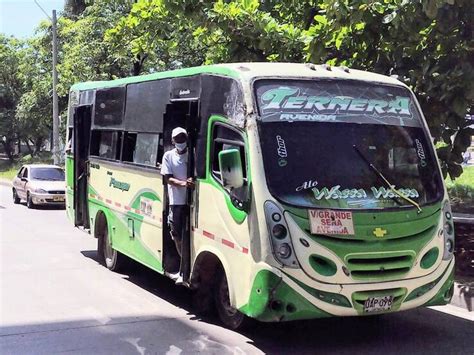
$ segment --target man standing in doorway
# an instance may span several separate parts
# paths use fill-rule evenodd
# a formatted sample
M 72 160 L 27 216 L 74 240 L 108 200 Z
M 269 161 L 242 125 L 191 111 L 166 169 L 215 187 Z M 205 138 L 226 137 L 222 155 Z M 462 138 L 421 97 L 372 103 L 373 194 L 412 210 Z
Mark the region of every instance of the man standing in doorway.
M 190 247 L 189 236 L 186 232 L 186 223 L 188 223 L 189 209 L 187 198 L 187 188 L 194 188 L 194 183 L 192 178 L 188 176 L 188 164 L 187 133 L 185 128 L 177 127 L 172 130 L 172 142 L 175 148 L 164 153 L 161 168 L 161 173 L 164 177 L 168 187 L 169 210 L 168 221 L 171 235 L 181 259 L 179 273 L 172 275 L 178 285 L 183 283 L 183 275 L 186 280 L 189 272 L 190 255 L 189 251 Z

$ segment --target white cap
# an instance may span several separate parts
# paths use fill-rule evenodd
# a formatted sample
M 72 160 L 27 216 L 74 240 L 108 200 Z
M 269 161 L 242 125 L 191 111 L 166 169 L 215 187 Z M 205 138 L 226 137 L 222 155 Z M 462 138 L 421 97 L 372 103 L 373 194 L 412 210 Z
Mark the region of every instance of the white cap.
M 187 135 L 187 133 L 185 129 L 181 127 L 177 127 L 172 130 L 172 138 L 174 138 L 180 134 L 184 134 L 183 133 Z

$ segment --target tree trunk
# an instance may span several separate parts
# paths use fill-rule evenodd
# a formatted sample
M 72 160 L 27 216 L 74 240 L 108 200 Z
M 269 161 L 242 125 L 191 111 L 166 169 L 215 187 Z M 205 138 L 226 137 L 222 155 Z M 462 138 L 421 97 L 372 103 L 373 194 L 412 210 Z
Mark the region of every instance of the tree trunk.
M 12 141 L 8 139 L 6 141 L 0 140 L 2 142 L 4 149 L 4 150 L 7 155 L 7 156 L 11 163 L 15 162 L 14 161 L 12 149 Z
M 40 137 L 39 136 L 35 142 L 34 141 L 35 145 L 35 149 L 34 153 L 35 155 L 39 153 L 41 151 L 41 147 L 43 142 L 43 138 Z
M 34 153 L 30 145 L 29 140 L 30 139 L 26 139 L 25 141 L 28 151 L 30 155 L 34 155 L 32 154 Z

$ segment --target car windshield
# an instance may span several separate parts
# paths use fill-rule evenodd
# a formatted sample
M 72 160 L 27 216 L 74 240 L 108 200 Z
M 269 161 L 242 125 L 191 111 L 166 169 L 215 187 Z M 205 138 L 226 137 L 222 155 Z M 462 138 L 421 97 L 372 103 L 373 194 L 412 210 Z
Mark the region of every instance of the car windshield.
M 408 90 L 400 87 L 385 86 L 366 83 L 329 81 L 325 82 L 262 80 L 256 82 L 256 93 L 259 109 L 259 120 L 258 124 L 268 187 L 273 196 L 285 203 L 303 207 L 322 207 L 356 209 L 394 208 L 404 206 L 414 206 L 410 199 L 420 205 L 428 204 L 441 198 L 443 189 L 441 179 L 433 150 L 422 127 L 420 115 Z M 393 185 L 406 199 L 399 196 L 389 185 Z
M 31 171 L 31 178 L 34 180 L 38 180 L 59 181 L 63 181 L 65 178 L 64 172 L 62 169 L 58 168 L 51 167 L 51 168 L 47 167 L 43 167 L 41 168 L 32 168 Z

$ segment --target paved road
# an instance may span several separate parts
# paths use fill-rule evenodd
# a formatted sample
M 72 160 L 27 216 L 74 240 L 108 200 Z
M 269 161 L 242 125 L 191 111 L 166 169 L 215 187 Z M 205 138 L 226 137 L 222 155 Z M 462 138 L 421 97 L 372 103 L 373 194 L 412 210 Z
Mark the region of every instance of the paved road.
M 92 237 L 72 227 L 67 220 L 64 210 L 50 209 L 28 210 L 25 205 L 12 205 L 9 188 L 0 185 L 0 291 L 0 353 L 5 354 L 100 353 L 119 354 L 187 354 L 199 352 L 220 354 L 243 353 L 336 353 L 341 354 L 368 353 L 377 354 L 422 353 L 457 354 L 474 352 L 474 322 L 430 309 L 423 309 L 379 317 L 331 319 L 279 324 L 255 324 L 247 331 L 239 333 L 223 329 L 213 317 L 202 319 L 192 313 L 192 295 L 185 289 L 174 286 L 169 280 L 141 267 L 125 275 L 110 272 L 95 261 L 96 242 Z

